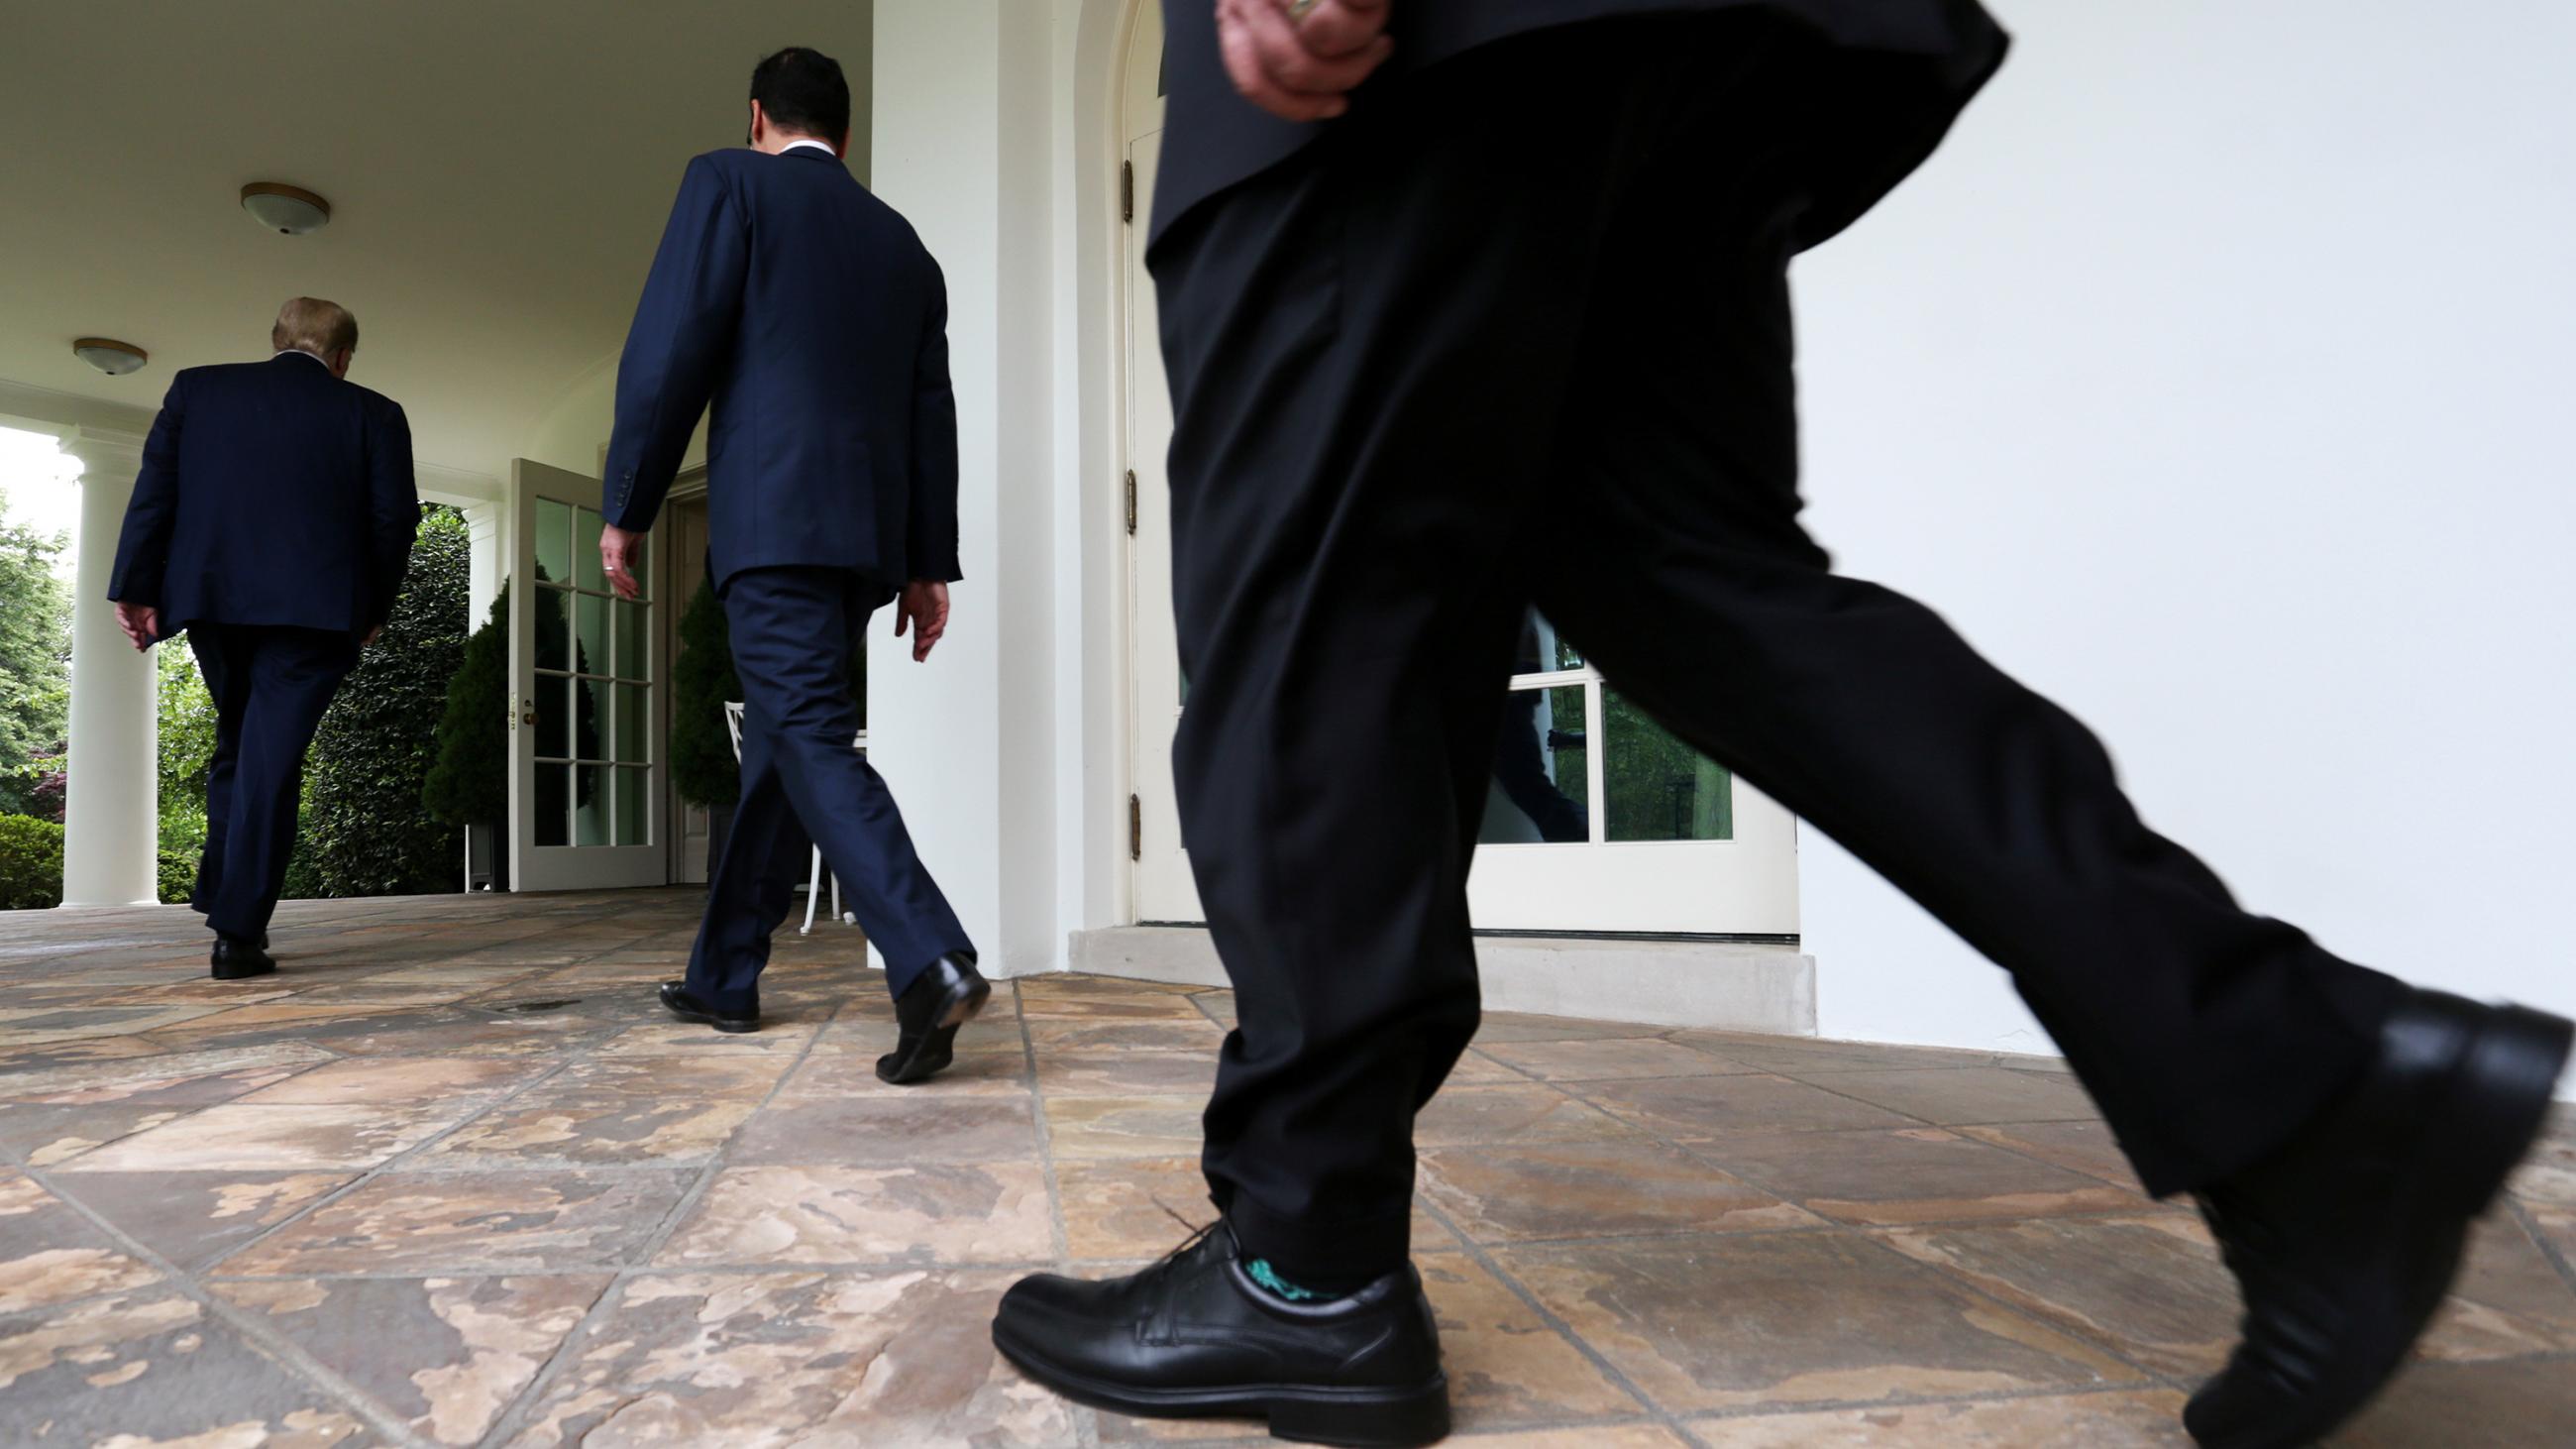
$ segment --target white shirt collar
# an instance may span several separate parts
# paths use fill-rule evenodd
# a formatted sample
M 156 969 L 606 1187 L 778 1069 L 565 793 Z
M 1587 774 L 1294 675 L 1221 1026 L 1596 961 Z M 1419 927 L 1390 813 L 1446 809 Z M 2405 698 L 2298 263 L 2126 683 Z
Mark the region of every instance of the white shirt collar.
M 781 149 L 780 155 L 787 151 L 800 148 L 811 148 L 819 150 L 838 159 L 837 153 L 829 144 L 810 139 L 800 139 L 791 142 Z
M 291 355 L 302 356 L 328 368 L 330 364 L 325 360 L 318 356 L 302 349 L 279 349 L 273 354 L 273 358 Z

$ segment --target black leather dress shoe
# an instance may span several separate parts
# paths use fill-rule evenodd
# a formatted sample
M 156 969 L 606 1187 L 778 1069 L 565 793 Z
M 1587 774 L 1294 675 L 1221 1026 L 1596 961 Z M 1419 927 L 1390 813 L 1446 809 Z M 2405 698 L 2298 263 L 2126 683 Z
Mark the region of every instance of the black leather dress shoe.
M 2185 1426 L 2208 1449 L 2290 1449 L 2321 1438 L 2362 1406 L 2391 1377 L 2449 1290 L 2470 1222 L 2485 1210 L 2538 1131 L 2576 1028 L 2564 1020 L 2519 1008 L 2487 1006 L 2433 992 L 2417 992 L 2401 1005 L 2384 1030 L 2379 1055 L 2358 1085 L 2275 1159 L 2201 1195 L 2202 1210 L 2244 1295 L 2243 1339 L 2225 1370 L 2197 1392 L 2185 1410 Z
M 908 1084 L 924 1080 L 951 1064 L 956 1030 L 976 1015 L 991 997 L 991 987 L 969 960 L 953 954 L 933 963 L 897 1000 L 898 1042 L 894 1051 L 879 1058 L 875 1070 L 880 1079 L 892 1084 Z
M 1413 1268 L 1385 1275 L 1354 1294 L 1328 1302 L 1292 1303 L 1261 1287 L 1246 1274 L 1231 1230 L 1220 1222 L 1140 1274 L 1098 1282 L 1038 1274 L 1008 1290 L 994 1320 L 993 1339 L 1000 1352 L 1032 1379 L 1078 1403 L 1146 1417 L 1263 1417 L 1276 1438 L 1348 1446 L 1415 1446 L 1433 1443 L 1449 1431 L 1449 1404 L 1433 1313 Z
M 248 979 L 274 973 L 278 969 L 275 961 L 266 954 L 262 947 L 243 938 L 218 934 L 210 955 L 210 974 L 213 979 L 229 981 Z
M 757 1009 L 745 1015 L 732 1015 L 721 1013 L 684 989 L 684 982 L 664 982 L 659 989 L 660 1002 L 681 1020 L 711 1026 L 721 1033 L 736 1034 L 755 1032 L 760 1026 Z

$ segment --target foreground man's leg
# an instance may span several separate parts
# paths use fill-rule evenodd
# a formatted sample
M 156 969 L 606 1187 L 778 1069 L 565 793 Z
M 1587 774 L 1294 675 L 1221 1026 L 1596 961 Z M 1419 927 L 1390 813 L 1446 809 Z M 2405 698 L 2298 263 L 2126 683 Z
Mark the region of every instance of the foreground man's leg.
M 2208 867 L 2140 822 L 2098 741 L 2070 716 L 1993 668 L 1927 609 L 1881 588 L 1834 576 L 1798 528 L 1785 240 L 1745 225 L 1765 213 L 1761 194 L 1687 183 L 1748 144 L 1743 126 L 1718 111 L 1667 158 L 1669 185 L 1644 185 L 1614 244 L 1631 265 L 1605 274 L 1574 412 L 1592 424 L 1560 457 L 1580 503 L 1533 537 L 1526 556 L 1541 607 L 1621 689 L 1686 739 L 1842 842 L 2011 972 L 2155 1192 L 2196 1191 L 2247 1297 L 2246 1339 L 2228 1370 L 2192 1401 L 2186 1424 L 2216 1449 L 2287 1449 L 2330 1431 L 2393 1374 L 2452 1281 L 2464 1233 L 2530 1143 L 2569 1047 L 2567 1022 L 2420 991 L 2331 956 L 2294 927 L 2244 913 Z

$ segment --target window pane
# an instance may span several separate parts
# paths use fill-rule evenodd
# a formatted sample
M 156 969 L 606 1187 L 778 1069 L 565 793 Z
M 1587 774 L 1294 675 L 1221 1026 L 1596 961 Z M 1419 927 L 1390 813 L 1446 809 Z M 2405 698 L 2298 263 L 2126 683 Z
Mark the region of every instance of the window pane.
M 639 681 L 647 678 L 648 642 L 652 616 L 648 606 L 620 601 L 615 604 L 616 665 L 615 673 L 622 678 Z
M 1586 706 L 1583 685 L 1565 685 L 1548 689 L 1515 691 L 1507 696 L 1499 724 L 1491 784 L 1478 839 L 1490 843 L 1579 843 L 1589 839 Z
M 577 617 L 575 670 L 585 674 L 605 675 L 611 672 L 612 664 L 608 634 L 608 599 L 584 594 L 575 599 Z
M 616 760 L 622 763 L 639 764 L 649 762 L 646 751 L 649 691 L 640 686 L 621 684 L 615 686 L 616 706 Z
M 534 843 L 539 846 L 563 846 L 569 844 L 570 765 L 538 765 L 535 770 Z
M 575 844 L 584 847 L 603 846 L 609 843 L 611 801 L 608 796 L 607 768 L 602 766 L 584 765 L 577 767 L 578 793 L 574 815 Z
M 600 681 L 577 679 L 572 683 L 575 705 L 575 731 L 573 743 L 579 760 L 605 760 L 608 741 L 605 733 L 606 693 L 612 686 Z
M 530 704 L 536 715 L 536 753 L 538 757 L 561 759 L 569 756 L 571 742 L 569 696 L 570 682 L 561 676 L 541 675 L 536 680 L 530 696 Z
M 539 586 L 531 605 L 535 610 L 534 625 L 536 668 L 561 671 L 571 668 L 571 595 L 559 588 Z
M 577 584 L 584 590 L 605 591 L 607 586 L 600 555 L 601 515 L 588 507 L 576 510 L 577 523 L 572 541 Z
M 569 582 L 572 576 L 572 509 L 570 505 L 538 498 L 535 502 L 536 562 L 540 581 Z
M 638 768 L 623 768 L 616 771 L 616 810 L 615 841 L 619 846 L 639 846 L 649 844 L 649 818 L 646 805 L 648 771 Z
M 1732 840 L 1732 774 L 1689 747 L 1649 718 L 1641 708 L 1604 688 L 1606 724 L 1605 791 L 1608 798 L 1607 839 L 1617 841 Z

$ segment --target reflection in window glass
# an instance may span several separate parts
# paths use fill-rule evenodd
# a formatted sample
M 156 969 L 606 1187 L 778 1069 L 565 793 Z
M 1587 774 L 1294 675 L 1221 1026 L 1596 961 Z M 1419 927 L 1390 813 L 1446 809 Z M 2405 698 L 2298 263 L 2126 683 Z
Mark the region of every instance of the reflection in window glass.
M 564 765 L 538 765 L 535 770 L 534 843 L 539 846 L 561 847 L 569 844 L 569 827 L 571 767 Z
M 1510 671 L 1515 676 L 1558 672 L 1583 668 L 1585 662 L 1578 650 L 1558 634 L 1553 624 L 1533 608 L 1526 613 L 1515 648 Z
M 534 630 L 537 668 L 559 671 L 571 668 L 571 618 L 572 596 L 564 590 L 542 585 L 536 591 Z
M 1587 754 L 1588 736 L 1584 685 L 1515 691 L 1507 696 L 1498 727 L 1493 773 L 1479 839 L 1488 843 L 1579 843 L 1589 839 Z
M 604 675 L 610 672 L 613 663 L 608 635 L 608 600 L 599 596 L 581 595 L 576 600 L 577 619 L 575 669 L 584 674 Z
M 607 587 L 599 546 L 603 522 L 600 514 L 590 508 L 579 508 L 577 512 L 577 526 L 573 540 L 574 564 L 579 587 L 585 590 L 605 591 Z
M 639 764 L 647 761 L 645 750 L 647 716 L 646 707 L 647 691 L 638 685 L 616 685 L 616 758 L 619 762 Z
M 571 505 L 540 499 L 535 502 L 536 563 L 541 580 L 568 581 L 572 578 L 573 529 Z
M 583 847 L 607 845 L 610 838 L 610 803 L 605 767 L 592 765 L 577 766 L 579 798 L 576 803 L 574 828 L 575 844 Z
M 1604 787 L 1607 798 L 1606 839 L 1613 841 L 1732 840 L 1732 776 L 1725 768 L 1697 752 L 1652 720 L 1641 708 L 1604 687 L 1605 742 Z
M 617 769 L 615 837 L 618 846 L 639 846 L 649 844 L 648 819 L 645 803 L 648 772 L 638 768 Z
M 613 686 L 601 681 L 579 679 L 572 682 L 575 704 L 575 746 L 578 752 L 576 757 L 585 760 L 604 760 L 607 756 L 608 741 L 605 733 L 607 706 L 606 694 Z
M 559 676 L 538 676 L 531 694 L 530 703 L 535 715 L 536 753 L 539 758 L 566 759 L 571 754 L 570 711 L 568 697 L 569 681 Z
M 616 672 L 620 678 L 640 681 L 646 677 L 647 631 L 650 626 L 650 612 L 646 605 L 621 601 L 615 604 Z

